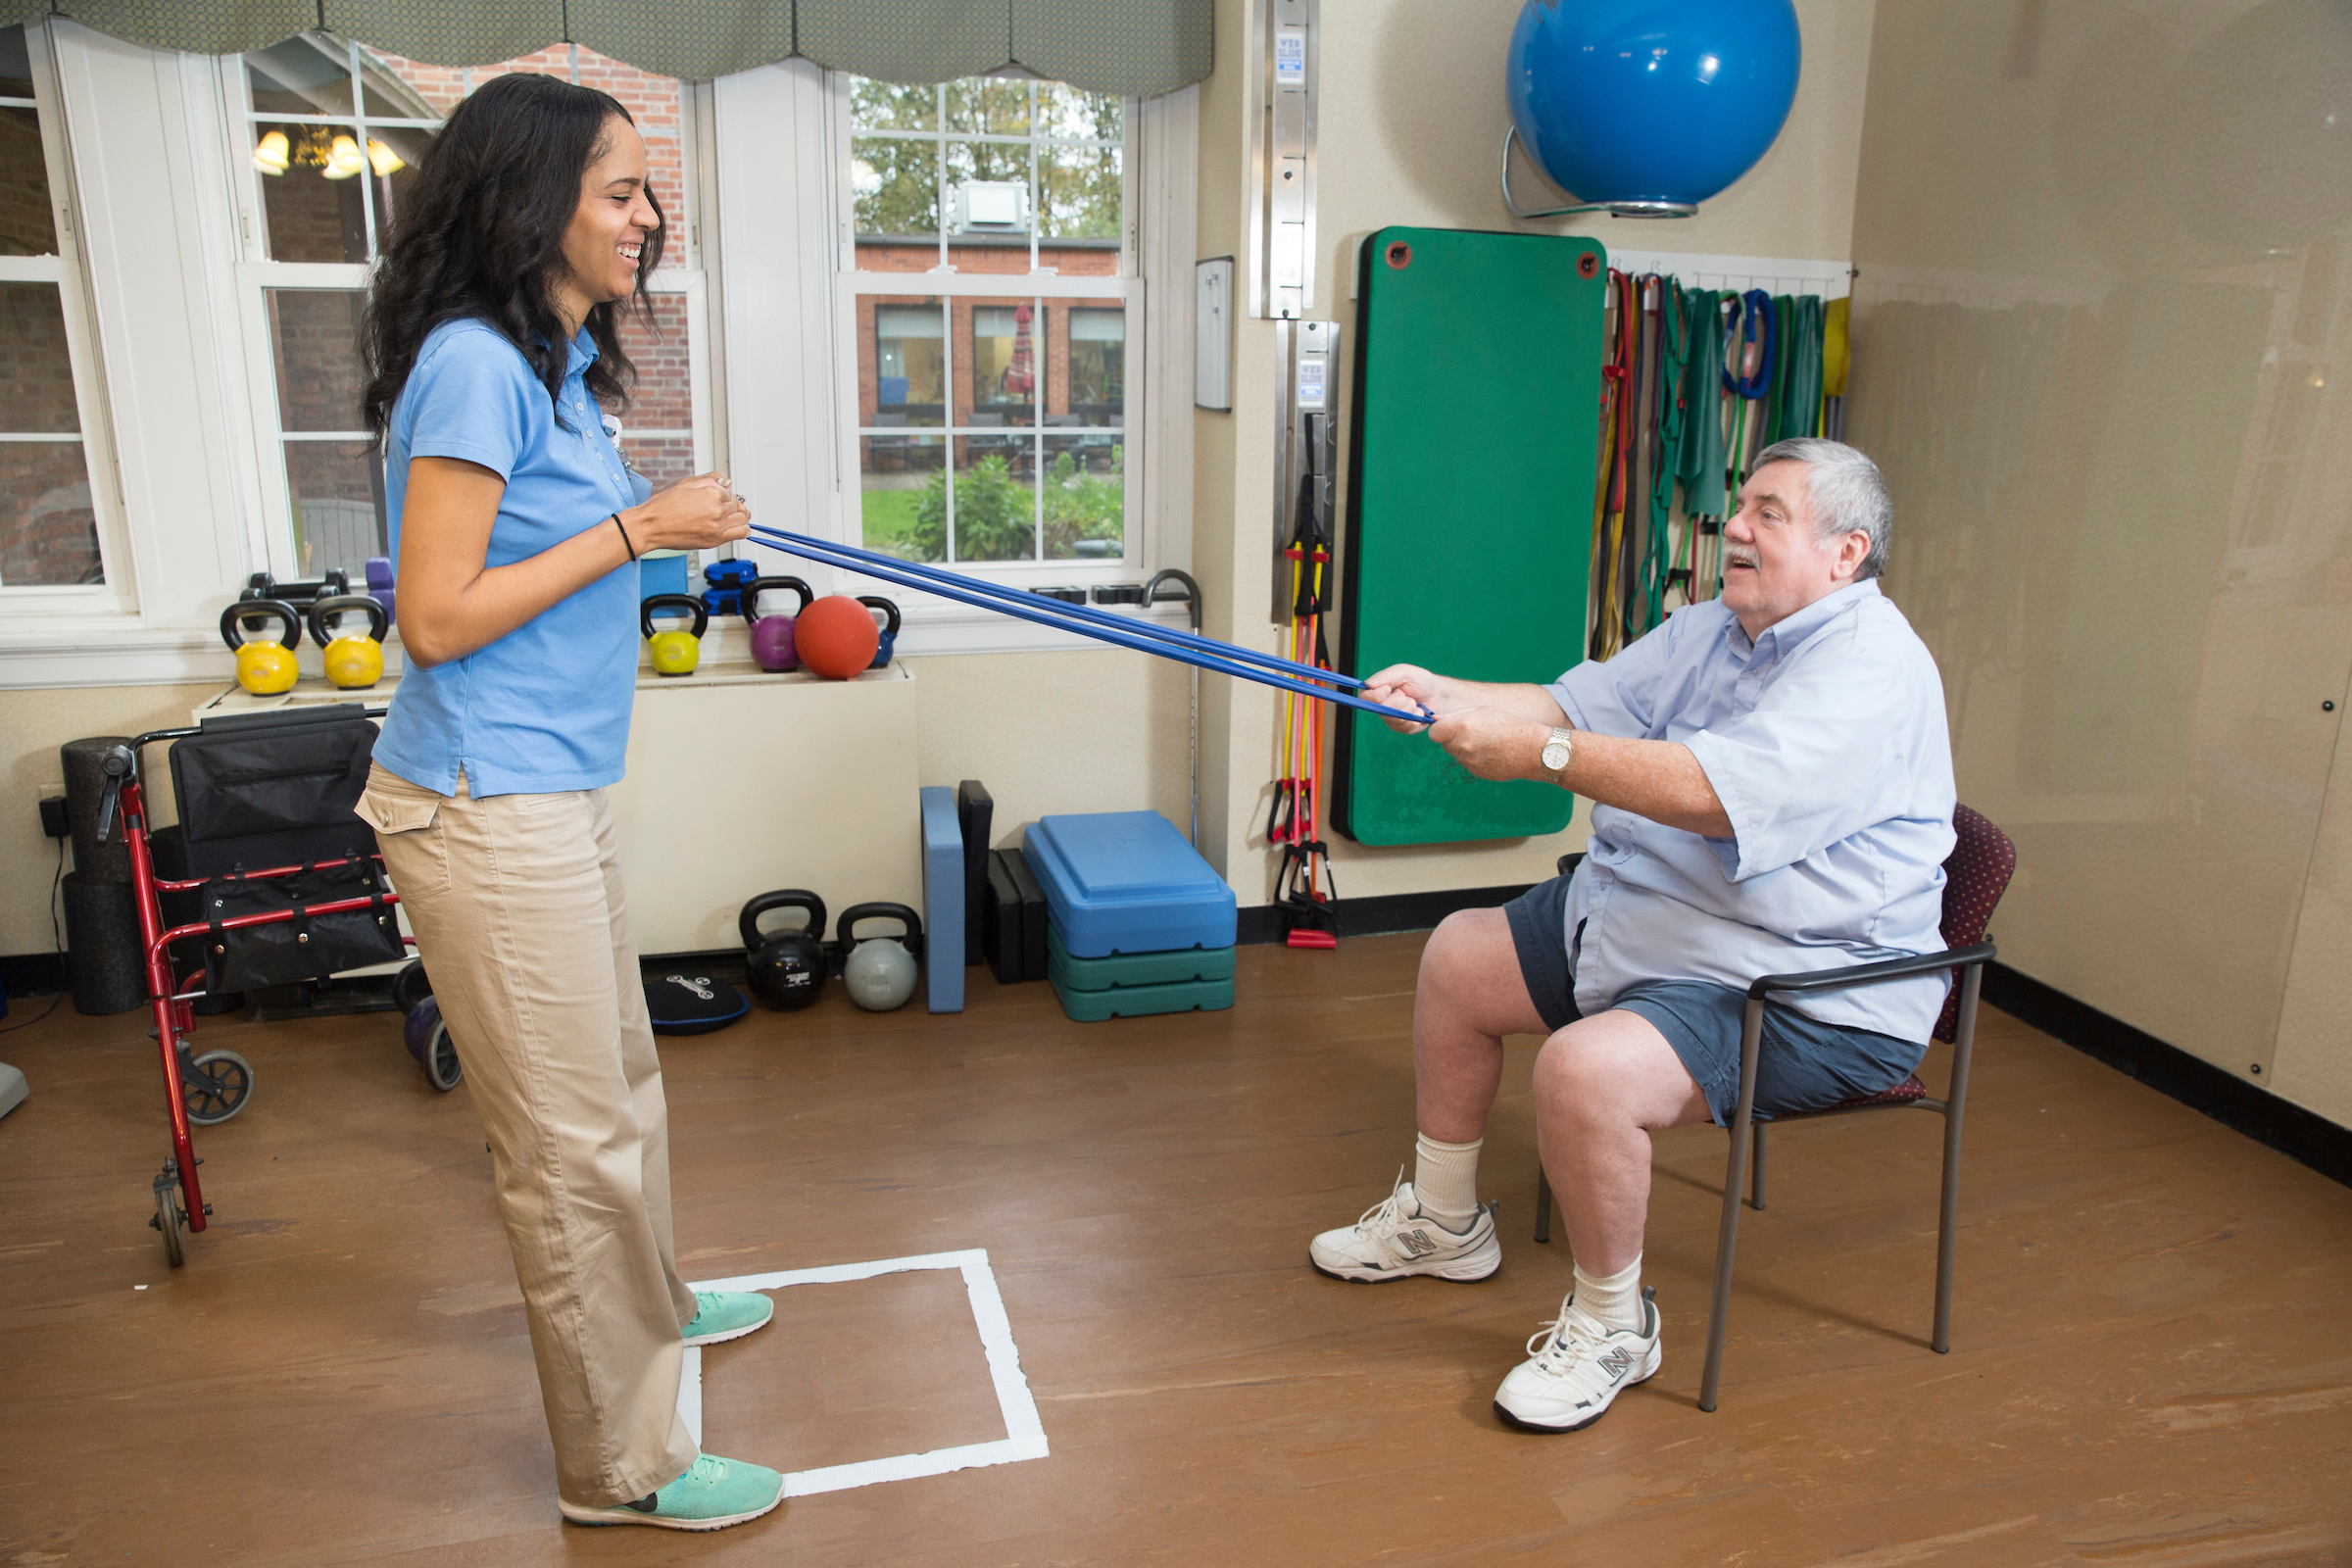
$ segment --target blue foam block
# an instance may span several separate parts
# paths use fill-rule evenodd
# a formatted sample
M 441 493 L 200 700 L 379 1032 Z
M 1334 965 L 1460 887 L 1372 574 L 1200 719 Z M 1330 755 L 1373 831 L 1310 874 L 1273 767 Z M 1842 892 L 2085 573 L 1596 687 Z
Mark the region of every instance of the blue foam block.
M 1047 815 L 1027 829 L 1024 842 L 1028 862 L 1045 891 L 1051 917 L 1069 956 L 1094 957 L 1196 948 L 1232 948 L 1237 930 L 1236 896 L 1176 829 L 1156 811 Z
M 954 790 L 944 786 L 924 786 L 919 790 L 924 857 L 927 996 L 928 1010 L 934 1013 L 962 1011 L 964 992 L 964 849 Z

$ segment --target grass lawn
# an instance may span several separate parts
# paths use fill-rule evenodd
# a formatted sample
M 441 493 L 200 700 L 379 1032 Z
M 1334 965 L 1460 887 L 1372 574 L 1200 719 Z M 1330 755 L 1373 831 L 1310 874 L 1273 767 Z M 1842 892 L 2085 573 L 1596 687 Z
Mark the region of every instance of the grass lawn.
M 861 502 L 861 531 L 865 547 L 873 549 L 887 549 L 904 544 L 913 532 L 922 492 L 917 489 L 864 490 Z

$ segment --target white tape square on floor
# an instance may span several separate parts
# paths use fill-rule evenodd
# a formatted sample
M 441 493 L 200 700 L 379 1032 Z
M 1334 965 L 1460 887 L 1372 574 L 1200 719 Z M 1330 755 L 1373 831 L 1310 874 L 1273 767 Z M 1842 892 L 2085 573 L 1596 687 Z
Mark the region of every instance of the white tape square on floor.
M 956 1269 L 962 1275 L 1007 1433 L 1006 1439 L 789 1473 L 784 1478 L 784 1496 L 792 1497 L 1049 1456 L 1049 1447 L 985 1250 L 969 1250 L 858 1263 L 744 1276 L 692 1283 L 693 1291 L 768 1292 L 795 1285 L 851 1282 L 898 1272 Z M 701 1445 L 703 1418 L 702 1347 L 685 1348 L 678 1408 L 690 1435 Z

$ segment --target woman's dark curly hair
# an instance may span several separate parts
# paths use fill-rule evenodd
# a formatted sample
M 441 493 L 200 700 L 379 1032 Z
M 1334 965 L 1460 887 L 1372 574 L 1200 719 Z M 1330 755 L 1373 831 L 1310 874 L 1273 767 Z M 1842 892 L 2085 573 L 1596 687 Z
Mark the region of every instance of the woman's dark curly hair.
M 497 77 L 466 98 L 449 118 L 422 158 L 369 287 L 361 332 L 367 376 L 362 414 L 380 450 L 386 444 L 393 409 L 428 334 L 447 319 L 480 318 L 515 344 L 556 401 L 567 363 L 564 331 L 549 290 L 564 271 L 563 238 L 580 203 L 583 172 L 605 149 L 609 120 L 634 121 L 611 95 L 539 74 L 518 73 Z M 636 373 L 618 339 L 618 302 L 592 306 L 583 323 L 600 353 L 584 378 L 590 392 L 608 406 L 624 407 Z M 665 226 L 645 237 L 630 307 L 650 317 L 646 283 L 662 257 Z M 650 187 L 644 192 L 658 219 L 662 211 Z

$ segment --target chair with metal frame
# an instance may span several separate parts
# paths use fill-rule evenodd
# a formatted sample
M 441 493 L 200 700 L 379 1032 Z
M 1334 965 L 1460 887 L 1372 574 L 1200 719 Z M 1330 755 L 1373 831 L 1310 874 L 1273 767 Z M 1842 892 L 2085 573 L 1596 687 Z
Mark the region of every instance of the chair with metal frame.
M 1756 979 L 1748 988 L 1743 1022 L 1740 1087 L 1724 1188 L 1707 1349 L 1698 1408 L 1716 1410 L 1736 1246 L 1742 1171 L 1748 1177 L 1749 1203 L 1760 1212 L 1765 1206 L 1765 1126 L 1753 1119 L 1753 1102 L 1766 997 L 1862 987 L 1954 968 L 1959 974 L 1931 1038 L 1954 1046 L 1947 1096 L 1932 1098 L 1916 1073 L 1886 1091 L 1813 1111 L 1783 1114 L 1770 1120 L 1794 1121 L 1907 1107 L 1933 1111 L 1945 1118 L 1933 1349 L 1948 1352 L 1962 1123 L 1984 966 L 1996 956 L 1992 943 L 1981 940 L 2017 863 L 2014 845 L 1989 819 L 1962 805 L 1954 810 L 1955 848 L 1944 863 L 1946 876 L 1940 931 L 1946 951 L 1915 957 Z M 1553 1195 L 1539 1159 L 1535 1241 L 1548 1243 Z

